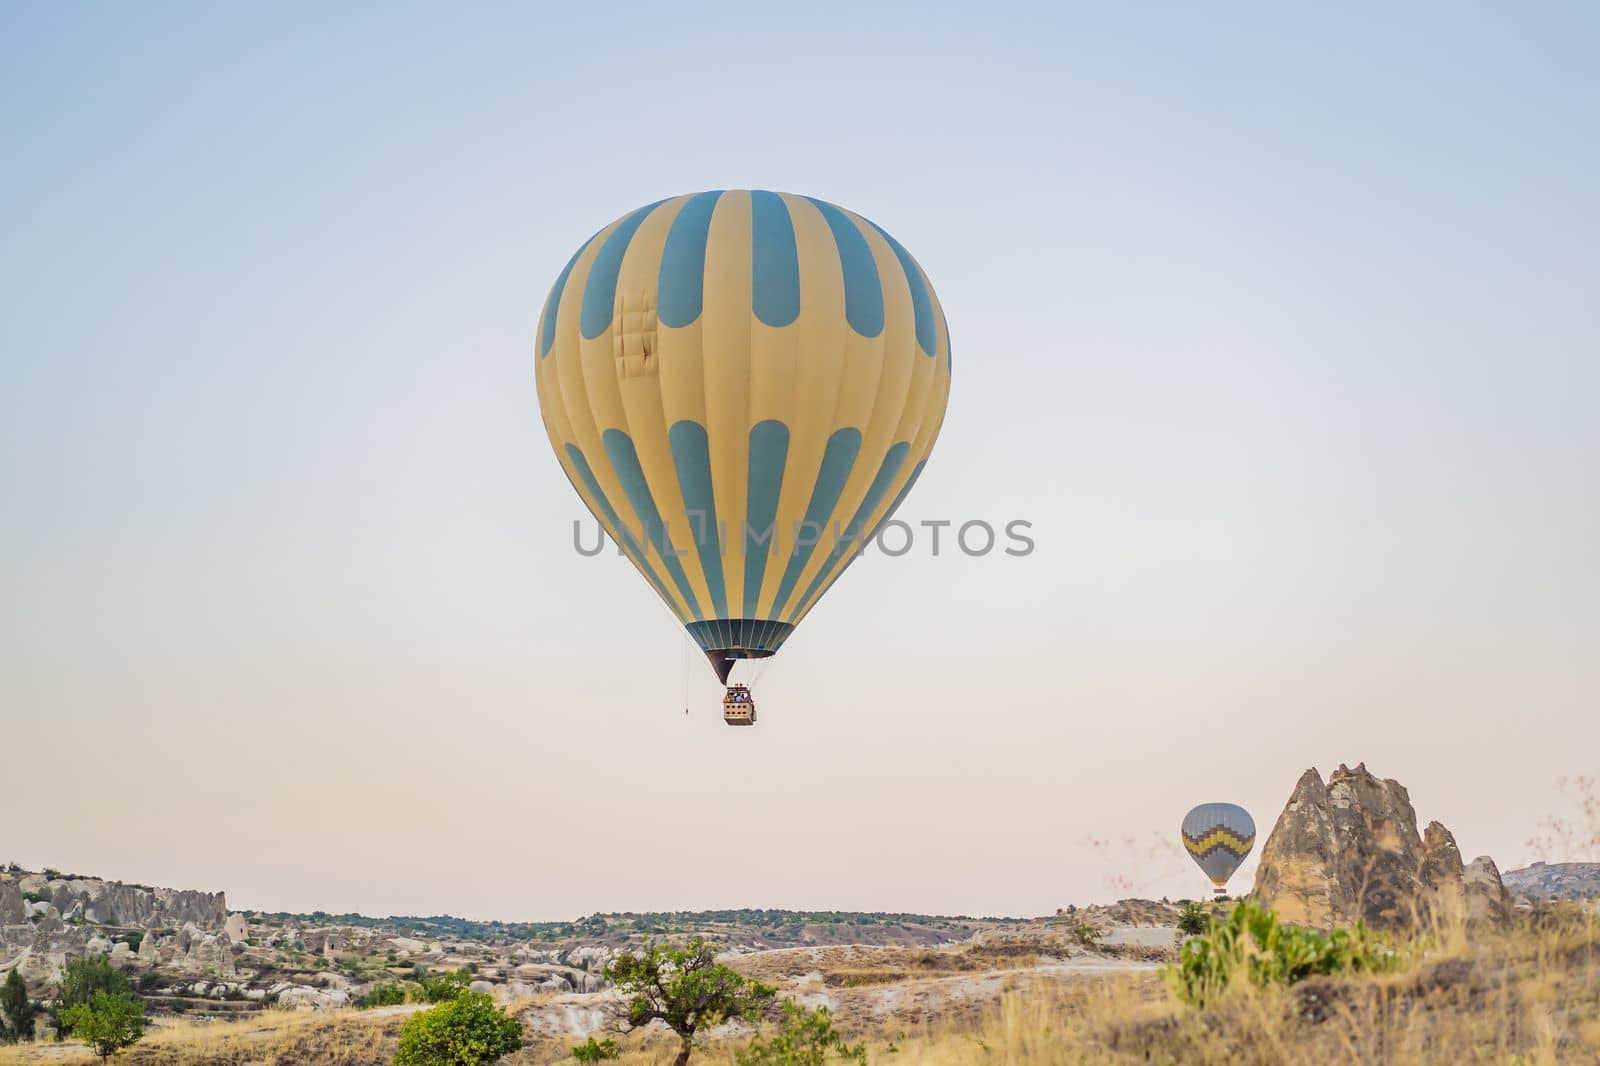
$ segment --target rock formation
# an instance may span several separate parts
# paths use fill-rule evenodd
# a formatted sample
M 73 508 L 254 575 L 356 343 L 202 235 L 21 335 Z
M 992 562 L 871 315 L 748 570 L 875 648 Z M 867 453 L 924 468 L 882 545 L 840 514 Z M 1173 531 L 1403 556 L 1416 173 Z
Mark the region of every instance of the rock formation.
M 1504 881 L 1507 888 L 1528 900 L 1565 899 L 1570 900 L 1600 897 L 1600 863 L 1553 863 L 1537 862 L 1528 867 L 1505 872 Z
M 16 881 L 7 878 L 0 880 L 0 925 L 14 925 L 24 923 L 27 918 L 27 904 L 22 895 L 22 890 Z
M 221 928 L 227 916 L 225 896 L 221 893 L 143 887 L 88 878 L 59 879 L 49 880 L 43 891 L 63 915 L 75 912 L 89 923 L 142 928 L 168 927 L 190 922 L 203 929 L 216 930 Z
M 1263 848 L 1253 893 L 1287 922 L 1321 928 L 1363 920 L 1375 928 L 1393 930 L 1421 927 L 1462 916 L 1497 922 L 1504 919 L 1508 902 L 1493 861 L 1484 856 L 1465 868 L 1453 835 L 1440 823 L 1432 821 L 1421 835 L 1407 790 L 1395 780 L 1380 780 L 1361 764 L 1352 770 L 1342 764 L 1325 783 L 1314 768 L 1303 773 Z
M 52 906 L 60 915 L 93 924 L 130 928 L 174 927 L 189 921 L 206 930 L 220 930 L 228 915 L 224 893 L 154 888 L 92 878 L 64 876 L 52 873 L 29 873 L 0 875 L 0 925 L 17 924 L 27 920 L 25 894 L 41 898 L 44 902 L 31 907 Z
M 1497 866 L 1489 856 L 1479 856 L 1466 867 L 1463 876 L 1467 916 L 1470 921 L 1484 921 L 1496 924 L 1504 923 L 1510 916 L 1510 895 L 1503 883 Z

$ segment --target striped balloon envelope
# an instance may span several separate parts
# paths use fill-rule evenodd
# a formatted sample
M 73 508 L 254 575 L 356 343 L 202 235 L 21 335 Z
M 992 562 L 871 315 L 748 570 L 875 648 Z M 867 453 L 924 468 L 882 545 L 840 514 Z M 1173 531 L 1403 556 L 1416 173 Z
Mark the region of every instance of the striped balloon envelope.
M 546 300 L 536 336 L 537 390 L 546 428 L 557 457 L 587 507 L 704 650 L 724 683 L 735 660 L 771 656 L 899 505 L 923 470 L 943 420 L 950 386 L 950 342 L 942 308 L 925 273 L 902 244 L 866 218 L 812 197 L 763 191 L 714 191 L 669 198 L 628 213 L 589 238 L 562 270 Z
M 1185 849 L 1211 880 L 1216 894 L 1224 893 L 1226 884 L 1252 849 L 1256 831 L 1253 819 L 1243 807 L 1229 803 L 1206 803 L 1195 807 L 1183 819 L 1181 832 Z

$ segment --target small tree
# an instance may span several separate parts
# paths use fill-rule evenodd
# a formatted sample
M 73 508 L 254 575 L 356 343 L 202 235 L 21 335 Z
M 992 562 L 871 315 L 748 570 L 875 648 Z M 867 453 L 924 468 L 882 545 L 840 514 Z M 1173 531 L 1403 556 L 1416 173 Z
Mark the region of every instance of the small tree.
M 101 991 L 94 994 L 89 1003 L 73 1006 L 61 1012 L 61 1022 L 79 1039 L 90 1045 L 103 1062 L 118 1051 L 135 1043 L 142 1037 L 144 1022 L 144 1007 L 142 1002 L 129 993 L 109 993 Z
M 598 1042 L 592 1034 L 584 1044 L 572 1046 L 572 1057 L 579 1062 L 588 1063 L 605 1061 L 620 1058 L 621 1051 L 615 1040 L 608 1038 Z
M 97 992 L 104 992 L 111 995 L 131 994 L 133 990 L 127 975 L 117 968 L 104 956 L 84 956 L 68 963 L 60 980 L 56 1006 L 59 1011 L 90 1003 Z
M 780 1032 L 769 1041 L 758 1037 L 745 1050 L 735 1055 L 737 1066 L 823 1066 L 830 1052 L 864 1066 L 867 1062 L 865 1044 L 848 1045 L 834 1029 L 830 1011 L 825 1007 L 808 1009 L 792 1000 L 785 1000 L 783 1004 L 784 1016 Z
M 35 1014 L 34 1007 L 28 996 L 26 985 L 18 969 L 14 966 L 0 987 L 0 1042 L 11 1043 L 20 1040 L 32 1040 L 35 1032 Z
M 489 994 L 467 992 L 407 1019 L 401 1031 L 395 1066 L 485 1066 L 519 1050 L 523 1043 L 522 1024 L 495 1005 Z
M 1197 935 L 1204 932 L 1210 923 L 1210 918 L 1203 905 L 1196 901 L 1186 901 L 1181 908 L 1177 924 L 1178 930 L 1185 935 Z
M 684 949 L 669 949 L 648 941 L 641 955 L 623 951 L 604 969 L 604 976 L 613 982 L 627 1003 L 626 1027 L 631 1030 L 658 1020 L 664 1022 L 681 1040 L 674 1066 L 684 1066 L 689 1061 L 697 1031 L 733 1018 L 755 1021 L 765 1003 L 773 997 L 776 989 L 747 978 L 716 962 L 715 946 L 696 936 Z

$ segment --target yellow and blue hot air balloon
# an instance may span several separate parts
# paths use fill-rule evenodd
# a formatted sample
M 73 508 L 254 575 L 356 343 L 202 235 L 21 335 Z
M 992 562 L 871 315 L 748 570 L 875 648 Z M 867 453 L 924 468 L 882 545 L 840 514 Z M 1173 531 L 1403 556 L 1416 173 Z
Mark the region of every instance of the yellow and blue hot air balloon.
M 558 458 L 583 501 L 702 648 L 724 684 L 735 660 L 771 656 L 904 498 L 922 471 L 943 421 L 950 383 L 950 342 L 942 308 L 924 271 L 898 241 L 867 219 L 817 198 L 742 189 L 683 195 L 641 207 L 600 230 L 567 262 L 546 300 L 536 339 L 536 381 L 545 425 Z
M 1211 880 L 1216 895 L 1225 894 L 1225 884 L 1252 850 L 1256 831 L 1253 819 L 1243 807 L 1229 803 L 1206 803 L 1195 807 L 1183 819 L 1181 832 L 1185 849 Z

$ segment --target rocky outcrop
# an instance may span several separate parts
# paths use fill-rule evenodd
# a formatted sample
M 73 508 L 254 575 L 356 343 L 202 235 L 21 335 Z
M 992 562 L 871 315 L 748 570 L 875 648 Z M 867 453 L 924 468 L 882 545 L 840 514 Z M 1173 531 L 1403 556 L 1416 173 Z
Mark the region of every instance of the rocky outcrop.
M 228 917 L 224 893 L 147 887 L 119 882 L 54 874 L 27 873 L 0 875 L 0 926 L 19 924 L 48 909 L 65 918 L 90 924 L 132 928 L 175 927 L 188 922 L 206 930 L 220 930 Z M 31 903 L 23 894 L 40 899 Z
M 1464 864 L 1457 844 L 1451 832 L 1439 821 L 1431 821 L 1422 834 L 1422 851 L 1419 878 L 1422 885 L 1431 887 L 1437 898 L 1426 900 L 1427 906 L 1421 908 L 1428 917 L 1464 914 L 1465 903 Z
M 1497 866 L 1489 856 L 1478 856 L 1465 868 L 1463 876 L 1466 912 L 1469 921 L 1482 921 L 1500 925 L 1510 919 L 1511 897 L 1504 884 Z
M 604 978 L 580 969 L 557 965 L 529 963 L 517 966 L 513 972 L 515 979 L 528 986 L 532 992 L 545 993 L 592 993 L 610 986 Z
M 1504 875 L 1504 884 L 1510 891 L 1531 901 L 1554 900 L 1572 900 L 1600 897 L 1600 863 L 1553 863 L 1537 862 L 1526 868 L 1508 871 Z
M 220 930 L 228 916 L 224 893 L 144 887 L 90 878 L 55 878 L 47 881 L 41 891 L 63 915 L 74 915 L 92 924 L 147 928 L 168 927 L 191 923 L 205 930 Z
M 338 1008 L 348 1006 L 351 1001 L 348 991 L 316 988 L 304 985 L 284 985 L 273 986 L 269 993 L 275 995 L 280 1006 L 287 1008 L 310 1010 Z
M 27 902 L 22 895 L 22 890 L 16 881 L 8 878 L 0 881 L 0 925 L 11 925 L 25 923 L 27 916 Z
M 1325 783 L 1314 768 L 1303 773 L 1263 848 L 1253 893 L 1289 923 L 1323 928 L 1363 920 L 1375 928 L 1394 930 L 1418 928 L 1475 914 L 1478 920 L 1498 921 L 1504 918 L 1504 893 L 1492 860 L 1475 860 L 1470 881 L 1453 835 L 1440 823 L 1432 821 L 1421 835 L 1407 790 L 1398 781 L 1377 778 L 1361 764 L 1352 770 L 1342 764 Z

